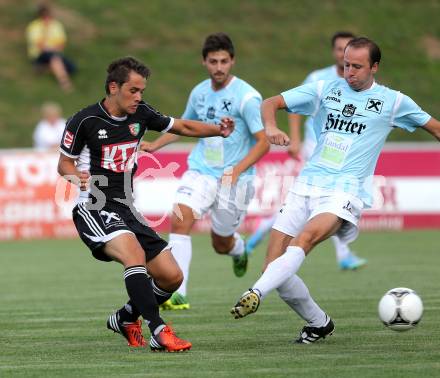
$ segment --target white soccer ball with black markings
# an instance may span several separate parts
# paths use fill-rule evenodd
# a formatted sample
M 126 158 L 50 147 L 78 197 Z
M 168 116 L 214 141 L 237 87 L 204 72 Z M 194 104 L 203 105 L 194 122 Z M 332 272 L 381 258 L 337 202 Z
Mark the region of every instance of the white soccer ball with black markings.
M 414 290 L 407 288 L 395 288 L 388 291 L 381 299 L 378 306 L 379 317 L 382 322 L 389 328 L 396 331 L 406 331 L 415 327 L 420 322 L 423 312 L 423 304 L 421 299 Z

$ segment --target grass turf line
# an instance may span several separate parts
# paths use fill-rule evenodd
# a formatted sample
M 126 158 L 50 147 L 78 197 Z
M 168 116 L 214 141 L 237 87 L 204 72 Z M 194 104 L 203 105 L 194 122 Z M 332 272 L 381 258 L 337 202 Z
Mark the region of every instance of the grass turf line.
M 439 299 L 437 282 L 439 259 L 435 245 L 438 235 L 436 231 L 398 233 L 365 233 L 352 245 L 359 255 L 368 259 L 368 266 L 356 272 L 341 272 L 337 268 L 331 243 L 323 243 L 309 257 L 299 272 L 317 301 L 332 317 L 337 325 L 335 334 L 321 343 L 309 347 L 290 344 L 304 323 L 273 292 L 261 305 L 257 313 L 244 319 L 234 320 L 228 311 L 243 291 L 253 284 L 259 275 L 265 248 L 261 246 L 252 257 L 248 274 L 242 279 L 234 278 L 230 258 L 214 255 L 207 235 L 194 236 L 193 260 L 189 289 L 191 311 L 163 312 L 164 319 L 173 323 L 179 335 L 192 341 L 194 349 L 184 354 L 151 354 L 148 349 L 137 350 L 128 348 L 123 338 L 107 330 L 105 326 L 106 317 L 126 300 L 121 268 L 118 264 L 95 261 L 79 240 L 63 241 L 3 242 L 0 246 L 0 377 L 37 376 L 101 376 L 204 377 L 208 374 L 215 376 L 286 376 L 389 377 L 436 376 L 440 367 L 440 327 L 438 323 Z M 424 301 L 425 311 L 422 321 L 417 328 L 403 334 L 384 329 L 377 316 L 377 303 L 385 291 L 396 286 L 405 286 L 415 289 Z

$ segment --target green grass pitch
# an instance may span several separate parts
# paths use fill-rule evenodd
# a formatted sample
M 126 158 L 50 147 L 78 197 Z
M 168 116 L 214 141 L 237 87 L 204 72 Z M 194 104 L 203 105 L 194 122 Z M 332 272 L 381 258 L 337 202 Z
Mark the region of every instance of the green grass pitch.
M 368 267 L 355 272 L 342 272 L 337 269 L 332 243 L 327 242 L 317 248 L 307 259 L 300 272 L 315 299 L 334 319 L 336 326 L 335 334 L 322 342 L 307 346 L 290 344 L 304 323 L 273 292 L 262 304 L 257 313 L 244 319 L 234 320 L 228 312 L 241 293 L 258 278 L 266 246 L 261 246 L 252 257 L 248 274 L 240 279 L 233 276 L 230 258 L 214 255 L 207 235 L 193 236 L 193 259 L 189 291 L 192 308 L 188 311 L 163 313 L 164 318 L 172 323 L 179 335 L 192 341 L 194 347 L 190 352 L 176 354 L 152 353 L 147 349 L 129 349 L 122 337 L 107 330 L 105 324 L 108 315 L 126 300 L 121 266 L 115 263 L 104 263 L 94 260 L 79 240 L 55 241 L 1 242 L 0 247 L 0 377 L 230 377 L 286 377 L 438 377 L 440 369 L 440 296 L 439 292 L 440 258 L 438 247 L 438 231 L 362 233 L 352 248 L 369 261 Z M 409 332 L 399 333 L 386 329 L 377 318 L 377 303 L 386 290 L 399 286 L 414 288 L 423 298 L 425 310 L 421 323 Z

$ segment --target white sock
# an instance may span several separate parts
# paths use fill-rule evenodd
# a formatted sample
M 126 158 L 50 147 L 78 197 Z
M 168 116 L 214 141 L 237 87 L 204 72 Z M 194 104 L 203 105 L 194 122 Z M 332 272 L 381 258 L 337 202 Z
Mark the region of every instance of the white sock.
M 229 252 L 228 255 L 231 256 L 240 256 L 244 253 L 245 249 L 245 245 L 244 241 L 238 233 L 234 233 L 235 243 L 233 247 Z
M 187 235 L 171 233 L 169 236 L 169 243 L 172 248 L 171 251 L 174 257 L 183 273 L 183 281 L 181 285 L 177 291 L 182 295 L 186 296 L 187 290 L 187 286 L 189 275 L 189 269 L 192 256 L 192 249 L 191 236 Z
M 308 322 L 309 325 L 313 327 L 322 327 L 326 325 L 327 318 L 325 313 L 316 303 L 311 296 L 307 287 L 304 283 L 303 280 L 296 275 L 293 275 L 288 278 L 277 290 L 281 298 L 303 319 Z
M 277 214 L 277 212 L 275 215 L 262 219 L 256 231 L 255 232 L 261 233 L 265 235 L 270 232 L 271 229 L 275 221 Z
M 253 289 L 258 289 L 261 294 L 261 299 L 263 299 L 270 291 L 279 287 L 290 277 L 296 274 L 305 258 L 305 253 L 302 248 L 294 246 L 289 246 L 284 254 L 273 261 L 269 264 L 259 280 L 254 284 Z
M 341 240 L 338 236 L 334 235 L 331 238 L 334 244 L 334 245 L 336 252 L 336 257 L 338 262 L 346 258 L 350 255 L 350 248 L 349 248 L 347 243 L 341 241 Z

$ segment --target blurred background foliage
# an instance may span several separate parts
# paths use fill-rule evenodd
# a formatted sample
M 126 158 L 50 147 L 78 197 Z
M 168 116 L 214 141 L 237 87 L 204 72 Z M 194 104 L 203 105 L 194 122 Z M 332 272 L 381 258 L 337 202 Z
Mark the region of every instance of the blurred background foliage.
M 377 78 L 379 82 L 397 89 L 410 96 L 434 117 L 440 118 L 440 0 L 379 0 L 372 2 L 347 1 L 265 0 L 224 0 L 220 2 L 211 0 L 144 0 L 134 1 L 100 0 L 52 1 L 55 16 L 63 22 L 69 35 L 66 55 L 74 59 L 79 69 L 74 79 L 75 91 L 68 94 L 62 93 L 52 75 L 37 75 L 26 57 L 25 27 L 33 18 L 38 2 L 25 0 L 0 0 L 0 147 L 5 148 L 31 146 L 33 129 L 40 117 L 39 108 L 44 101 L 58 101 L 62 106 L 66 117 L 104 97 L 105 70 L 109 62 L 118 57 L 132 55 L 144 61 L 153 72 L 145 93 L 145 100 L 164 113 L 179 117 L 183 111 L 188 94 L 195 84 L 207 77 L 201 63 L 201 48 L 204 38 L 210 33 L 220 31 L 230 33 L 236 48 L 236 64 L 234 73 L 254 86 L 267 98 L 299 84 L 310 71 L 331 64 L 330 37 L 336 30 L 349 30 L 374 39 L 382 49 L 383 58 Z M 430 135 L 421 131 L 411 134 L 395 130 L 389 140 L 431 140 Z M 282 114 L 279 118 L 280 125 L 286 128 L 286 117 Z M 154 138 L 157 134 L 151 133 L 147 138 Z

